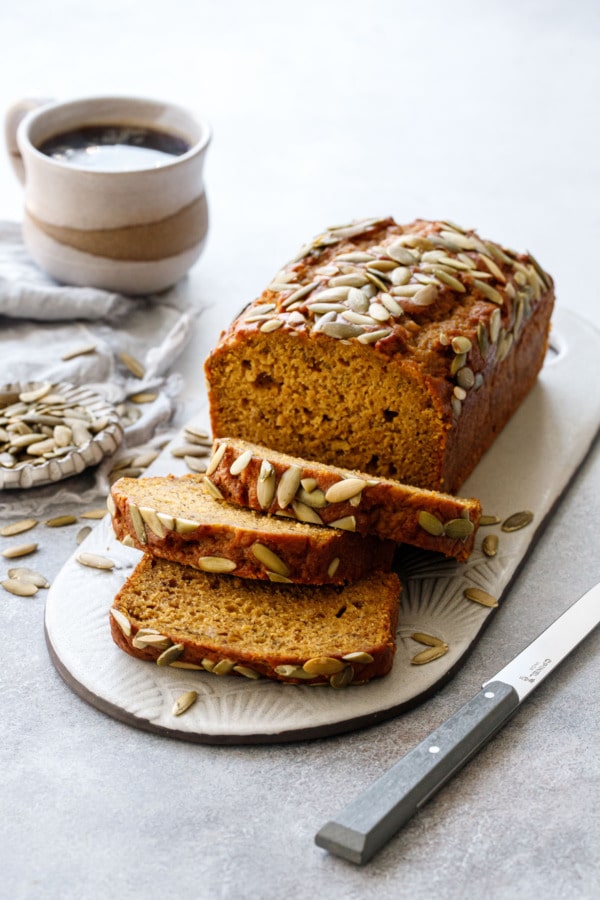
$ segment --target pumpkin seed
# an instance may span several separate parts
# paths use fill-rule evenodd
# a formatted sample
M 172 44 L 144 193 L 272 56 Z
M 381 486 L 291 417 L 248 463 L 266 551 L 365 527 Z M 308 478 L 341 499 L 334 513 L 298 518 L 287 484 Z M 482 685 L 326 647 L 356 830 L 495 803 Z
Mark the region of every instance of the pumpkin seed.
M 160 654 L 156 661 L 157 665 L 162 666 L 166 666 L 177 660 L 184 650 L 184 644 L 178 643 L 169 647 Z
M 80 528 L 76 536 L 76 541 L 78 545 L 80 544 L 88 537 L 92 530 L 91 526 L 85 526 Z
M 225 453 L 227 446 L 224 442 L 215 449 L 211 457 L 206 473 L 207 476 L 209 476 L 216 470 L 220 463 Z
M 288 664 L 290 665 L 277 665 L 274 670 L 276 674 L 288 678 L 294 678 L 304 680 L 310 679 L 314 676 L 306 672 L 301 666 Z
M 276 583 L 283 583 L 290 584 L 294 583 L 292 579 L 278 573 L 270 571 L 267 571 L 267 577 L 269 581 Z
M 40 588 L 47 588 L 51 585 L 44 576 L 32 569 L 25 567 L 13 567 L 8 570 L 8 575 L 10 579 L 15 579 L 29 582 Z
M 335 689 L 342 689 L 348 686 L 352 682 L 354 675 L 354 670 L 351 665 L 347 665 L 339 672 L 332 674 L 329 680 L 330 686 Z
M 222 573 L 226 573 L 234 571 L 237 566 L 234 561 L 224 557 L 212 556 L 203 556 L 198 559 L 197 565 L 202 571 Z
M 139 512 L 145 526 L 145 533 L 148 527 L 158 538 L 163 538 L 165 533 L 165 529 L 156 512 L 154 509 L 147 507 L 139 507 Z
M 268 570 L 283 576 L 289 576 L 290 570 L 286 563 L 275 553 L 263 544 L 259 542 L 255 542 L 251 547 L 251 551 L 258 561 L 262 563 Z
M 126 637 L 131 636 L 131 623 L 128 617 L 121 611 L 113 607 L 110 609 L 110 613 L 122 633 Z
M 128 511 L 130 516 L 135 534 L 138 540 L 142 544 L 147 544 L 147 537 L 146 530 L 142 516 L 137 506 L 131 503 L 129 503 Z
M 178 517 L 174 519 L 174 529 L 177 533 L 182 535 L 189 534 L 195 531 L 200 527 L 199 522 Z M 159 514 L 159 518 L 164 525 L 162 521 Z
M 119 355 L 119 359 L 125 366 L 136 378 L 141 379 L 144 377 L 146 371 L 144 365 L 137 359 L 128 353 L 123 351 Z
M 198 693 L 192 690 L 184 693 L 177 698 L 173 707 L 172 712 L 173 716 L 178 716 L 186 712 L 196 701 L 198 697 Z
M 219 676 L 224 676 L 229 675 L 235 666 L 235 662 L 227 659 L 222 659 L 216 663 L 212 669 L 212 673 Z
M 411 664 L 416 665 L 426 664 L 439 658 L 446 654 L 448 651 L 448 645 L 442 643 L 438 645 L 428 647 L 427 649 L 419 652 L 410 660 Z
M 418 513 L 418 522 L 421 528 L 422 528 L 429 534 L 435 537 L 443 536 L 444 530 L 444 525 L 436 516 L 428 511 L 423 510 Z
M 183 455 L 184 462 L 191 471 L 197 473 L 201 474 L 207 472 L 207 463 L 205 459 L 199 459 L 198 457 L 187 455 Z
M 28 518 L 5 526 L 0 529 L 0 535 L 5 536 L 13 536 L 22 533 L 31 529 L 38 524 L 38 520 L 33 518 Z
M 325 508 L 328 504 L 324 492 L 318 488 L 316 488 L 309 492 L 305 491 L 301 486 L 296 495 L 297 502 L 300 502 L 313 509 L 320 509 Z
M 38 547 L 38 543 L 28 543 L 30 544 L 19 545 L 8 548 L 2 552 L 2 556 L 9 559 L 22 557 L 34 553 Z
M 403 266 L 415 266 L 419 261 L 419 255 L 415 252 L 408 249 L 401 243 L 396 242 L 385 248 L 386 254 L 392 259 Z
M 498 603 L 497 599 L 487 592 L 479 588 L 473 587 L 465 589 L 463 593 L 466 599 L 468 599 L 488 608 L 494 608 L 498 607 Z
M 366 485 L 364 479 L 354 478 L 348 478 L 337 482 L 330 486 L 325 493 L 325 498 L 328 503 L 337 503 L 346 501 L 362 492 Z
M 276 483 L 276 475 L 275 470 L 271 463 L 267 460 L 263 459 L 259 473 L 256 488 L 258 502 L 262 509 L 269 508 L 275 495 Z
M 493 534 L 489 534 L 483 539 L 482 544 L 482 549 L 485 555 L 489 557 L 493 557 L 496 555 L 499 543 L 499 539 L 497 535 Z
M 522 529 L 531 523 L 534 517 L 534 513 L 528 510 L 524 510 L 513 514 L 502 522 L 501 529 L 506 532 L 513 532 Z
M 256 680 L 261 678 L 261 674 L 255 670 L 249 667 L 237 664 L 233 667 L 233 671 L 247 678 L 252 680 Z
M 502 306 L 504 302 L 503 296 L 493 287 L 480 279 L 473 279 L 473 285 L 489 300 L 499 306 Z
M 499 517 L 492 515 L 482 515 L 479 520 L 479 526 L 489 526 L 499 524 L 501 520 Z
M 157 399 L 158 395 L 156 392 L 145 391 L 129 395 L 129 400 L 134 403 L 141 404 L 149 403 L 153 402 Z
M 214 499 L 223 500 L 224 498 L 222 493 L 216 485 L 208 477 L 204 477 L 203 483 L 205 487 L 208 492 Z
M 234 460 L 229 470 L 231 475 L 237 476 L 237 475 L 241 474 L 248 465 L 252 459 L 252 450 L 247 450 Z
M 329 527 L 330 527 L 353 532 L 356 531 L 356 520 L 355 516 L 351 515 L 352 516 L 346 516 L 335 520 L 328 523 Z
M 416 632 L 411 634 L 411 638 L 417 642 L 424 644 L 431 647 L 443 646 L 447 646 L 446 642 L 436 637 L 423 632 Z
M 438 294 L 437 289 L 434 284 L 427 284 L 426 286 L 419 288 L 412 298 L 412 303 L 417 306 L 426 307 L 435 303 Z
M 2 587 L 8 592 L 18 596 L 27 597 L 35 595 L 38 589 L 36 585 L 31 582 L 10 578 L 1 582 Z
M 175 518 L 170 515 L 165 513 L 157 512 L 157 516 L 159 520 L 164 527 L 168 531 L 174 531 L 176 526 L 175 525 Z
M 356 651 L 344 655 L 342 658 L 344 661 L 358 663 L 367 665 L 373 663 L 374 657 L 370 653 L 363 651 Z
M 327 570 L 327 574 L 329 578 L 333 578 L 337 571 L 339 567 L 340 561 L 340 557 L 335 557 L 329 565 Z
M 169 667 L 189 670 L 202 671 L 203 667 L 196 664 L 183 661 L 175 660 L 169 664 Z
M 83 565 L 101 570 L 112 570 L 116 565 L 114 561 L 108 558 L 98 554 L 86 552 L 82 552 L 75 557 L 78 562 Z
M 335 674 L 342 671 L 346 666 L 342 660 L 324 656 L 319 656 L 306 661 L 302 667 L 305 672 L 312 676 L 317 676 L 322 675 L 327 676 Z
M 77 523 L 77 517 L 72 515 L 62 515 L 46 520 L 44 524 L 49 527 L 61 527 Z
M 297 492 L 301 482 L 302 470 L 299 466 L 292 465 L 282 473 L 276 492 L 278 506 L 282 509 L 286 507 L 291 503 Z
M 460 354 L 467 353 L 472 349 L 472 343 L 468 337 L 462 336 L 456 336 L 452 339 L 451 344 L 452 348 L 456 354 Z
M 29 404 L 34 403 L 48 395 L 52 387 L 51 383 L 47 383 L 39 387 L 19 394 L 19 399 L 22 403 Z
M 317 512 L 306 504 L 294 499 L 292 503 L 292 508 L 298 520 L 302 522 L 310 524 L 323 525 L 323 521 Z
M 455 539 L 464 539 L 474 532 L 474 524 L 465 518 L 456 518 L 447 522 L 444 527 L 444 532 L 446 536 Z

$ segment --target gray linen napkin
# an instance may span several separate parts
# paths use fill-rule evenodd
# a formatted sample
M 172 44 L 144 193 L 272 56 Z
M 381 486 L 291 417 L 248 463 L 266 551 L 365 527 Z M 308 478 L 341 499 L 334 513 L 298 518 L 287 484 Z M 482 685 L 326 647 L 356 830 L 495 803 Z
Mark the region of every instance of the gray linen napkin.
M 31 381 L 66 381 L 79 385 L 86 385 L 116 405 L 125 402 L 129 395 L 142 391 L 158 392 L 156 401 L 138 406 L 141 417 L 126 426 L 124 442 L 116 457 L 133 448 L 160 443 L 165 440 L 181 386 L 180 376 L 168 372 L 190 338 L 194 319 L 202 310 L 191 306 L 184 282 L 161 294 L 134 298 L 92 288 L 60 285 L 44 274 L 29 257 L 23 243 L 20 224 L 0 221 L 0 385 Z M 96 468 L 54 485 L 22 491 L 0 490 L 0 515 L 18 515 L 38 514 L 59 503 L 89 503 L 108 492 L 107 475 L 115 460 L 106 460 Z M 143 379 L 135 378 L 118 357 L 123 351 L 141 361 L 145 368 Z M 62 356 L 89 345 L 94 345 L 94 352 L 63 361 Z

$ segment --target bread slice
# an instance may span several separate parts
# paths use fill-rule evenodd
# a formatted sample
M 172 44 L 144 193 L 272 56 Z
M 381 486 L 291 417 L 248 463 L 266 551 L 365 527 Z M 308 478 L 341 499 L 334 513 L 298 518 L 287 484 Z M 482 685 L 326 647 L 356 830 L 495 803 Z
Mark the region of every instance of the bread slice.
M 117 645 L 134 657 L 176 667 L 204 670 L 220 675 L 238 675 L 253 679 L 264 677 L 284 682 L 311 684 L 328 683 L 334 688 L 363 683 L 389 672 L 393 664 L 401 582 L 394 573 L 374 572 L 347 587 L 283 585 L 203 572 L 145 555 L 114 600 L 110 618 L 112 636 Z
M 340 584 L 357 580 L 373 569 L 390 570 L 396 548 L 392 542 L 328 528 L 316 528 L 289 518 L 269 517 L 216 499 L 209 494 L 199 474 L 180 477 L 122 478 L 112 486 L 110 504 L 114 529 L 118 538 L 154 556 L 189 565 L 200 570 L 234 574 L 240 577 L 290 583 L 318 584 L 327 583 Z
M 482 507 L 477 499 L 465 499 L 403 484 L 393 480 L 370 476 L 360 472 L 305 460 L 238 439 L 220 438 L 215 441 L 212 458 L 207 471 L 211 483 L 225 499 L 240 506 L 274 514 L 283 511 L 303 521 L 369 534 L 433 551 L 464 561 L 471 553 Z

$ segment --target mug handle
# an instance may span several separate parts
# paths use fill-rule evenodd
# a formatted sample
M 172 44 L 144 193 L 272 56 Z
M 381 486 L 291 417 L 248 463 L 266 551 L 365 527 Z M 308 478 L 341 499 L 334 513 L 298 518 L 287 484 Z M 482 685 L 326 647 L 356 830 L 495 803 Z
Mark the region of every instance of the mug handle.
M 11 106 L 5 114 L 5 142 L 9 158 L 14 171 L 21 184 L 25 184 L 25 173 L 23 160 L 17 142 L 17 131 L 21 122 L 29 112 L 53 102 L 50 98 L 24 98 Z

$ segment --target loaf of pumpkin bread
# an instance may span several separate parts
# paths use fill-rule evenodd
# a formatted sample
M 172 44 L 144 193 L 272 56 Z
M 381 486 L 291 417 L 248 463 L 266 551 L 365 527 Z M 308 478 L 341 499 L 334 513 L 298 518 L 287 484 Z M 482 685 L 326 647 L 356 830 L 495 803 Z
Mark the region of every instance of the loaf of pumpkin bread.
M 234 574 L 241 577 L 287 583 L 324 584 L 341 584 L 359 579 L 374 569 L 390 570 L 395 550 L 393 542 L 323 527 L 318 528 L 287 518 L 271 517 L 218 500 L 209 494 L 200 475 L 177 477 L 121 478 L 112 486 L 109 503 L 114 531 L 118 538 L 153 556 L 181 563 L 205 571 Z
M 396 574 L 376 572 L 349 586 L 320 586 L 280 585 L 205 572 L 145 555 L 116 597 L 111 612 L 111 634 L 117 645 L 133 656 L 171 666 L 255 679 L 263 677 L 296 684 L 328 683 L 337 688 L 363 683 L 390 671 L 394 659 L 400 588 Z
M 295 519 L 317 525 L 345 529 L 365 535 L 369 534 L 452 556 L 461 561 L 467 559 L 473 549 L 476 530 L 481 514 L 481 505 L 477 499 L 466 499 L 405 485 L 397 481 L 370 476 L 360 472 L 308 461 L 237 439 L 222 438 L 215 441 L 207 473 L 207 484 L 213 484 L 223 498 L 241 506 L 276 515 L 284 513 Z
M 448 493 L 456 492 L 532 387 L 544 360 L 554 299 L 553 281 L 529 253 L 518 253 L 447 221 L 416 221 L 406 226 L 386 217 L 329 229 L 310 243 L 277 274 L 258 299 L 251 303 L 221 336 L 205 364 L 213 436 L 236 437 L 297 456 Z

